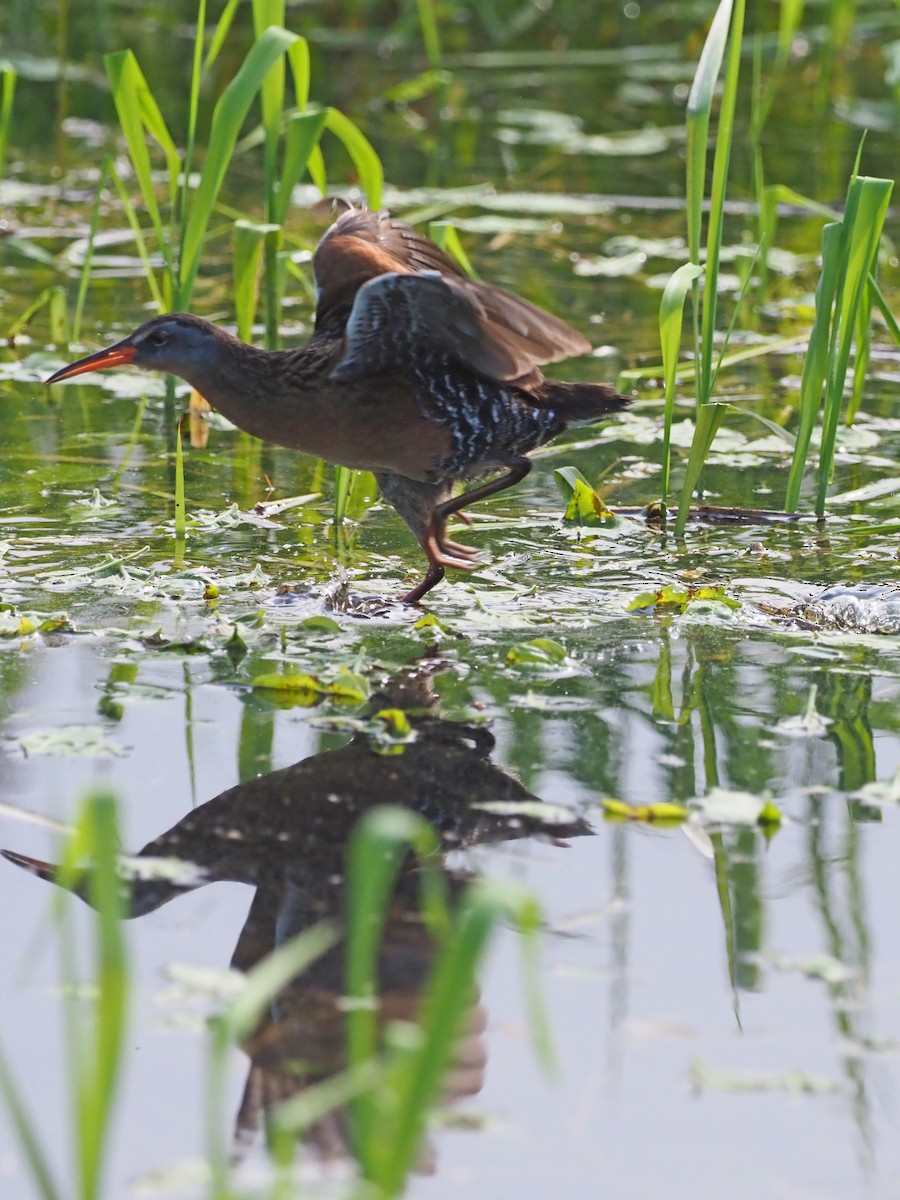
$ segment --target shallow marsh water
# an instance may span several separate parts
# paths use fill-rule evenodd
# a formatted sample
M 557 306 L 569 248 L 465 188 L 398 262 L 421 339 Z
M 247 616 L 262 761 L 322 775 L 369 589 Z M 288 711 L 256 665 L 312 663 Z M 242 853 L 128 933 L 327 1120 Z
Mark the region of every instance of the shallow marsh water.
M 548 1081 L 530 1049 L 514 933 L 501 930 L 480 980 L 485 1025 L 460 1090 L 473 1093 L 445 1112 L 411 1196 L 569 1196 L 896 1197 L 900 963 L 898 924 L 900 643 L 895 634 L 848 628 L 816 600 L 825 589 L 896 586 L 897 350 L 878 337 L 859 422 L 842 437 L 828 518 L 733 525 L 696 521 L 681 544 L 633 514 L 600 531 L 566 527 L 551 470 L 574 463 L 613 507 L 632 510 L 657 498 L 660 392 L 642 384 L 632 413 L 598 431 L 579 429 L 540 455 L 526 484 L 475 510 L 470 538 L 491 560 L 473 576 L 449 579 L 429 599 L 439 627 L 385 602 L 420 570 L 419 554 L 389 509 L 358 504 L 341 532 L 330 526 L 330 471 L 219 427 L 186 464 L 189 534 L 181 562 L 173 561 L 171 422 L 160 381 L 130 373 L 46 391 L 38 381 L 69 357 L 39 317 L 0 364 L 0 597 L 8 605 L 0 648 L 2 843 L 18 853 L 51 860 L 85 790 L 102 783 L 119 796 L 124 847 L 138 851 L 234 786 L 301 762 L 309 773 L 350 740 L 365 703 L 283 707 L 251 680 L 289 664 L 328 681 L 344 665 L 378 689 L 437 645 L 444 669 L 427 673 L 440 746 L 469 746 L 471 771 L 441 812 L 467 850 L 449 850 L 448 867 L 516 877 L 538 894 L 546 917 L 543 974 L 559 1071 Z M 594 62 L 560 49 L 548 62 L 546 29 L 478 54 L 452 40 L 447 114 L 374 103 L 388 85 L 412 75 L 411 57 L 357 31 L 349 46 L 314 40 L 318 95 L 361 120 L 383 157 L 396 211 L 453 212 L 480 273 L 570 317 L 601 350 L 567 372 L 597 379 L 656 361 L 657 277 L 678 265 L 683 105 L 708 9 L 701 5 L 603 22 Z M 245 865 L 129 923 L 137 993 L 109 1182 L 111 1196 L 188 1194 L 204 1149 L 202 1014 L 217 1001 L 186 967 L 222 970 L 259 943 L 258 879 Z M 106 96 L 91 80 L 69 84 L 69 123 L 61 179 L 35 117 L 55 95 L 51 84 L 21 82 L 9 175 L 0 185 L 9 235 L 0 244 L 0 290 L 9 325 L 49 283 L 86 227 L 101 144 L 115 146 Z M 791 426 L 821 223 L 787 212 L 779 228 L 780 267 L 759 319 L 747 312 L 744 337 L 801 340 L 722 375 L 719 392 L 735 401 L 705 478 L 711 505 L 779 509 L 788 460 L 784 442 L 741 408 Z M 820 109 L 817 31 L 769 120 L 768 175 L 828 204 L 840 203 L 862 123 L 872 124 L 863 169 L 891 176 L 897 156 L 894 98 L 883 82 L 881 43 L 897 34 L 896 7 L 867 4 Z M 57 970 L 46 883 L 3 863 L 2 1040 L 59 1167 L 68 1161 Z M 147 297 L 128 243 L 109 247 L 89 299 L 84 336 L 91 346 L 110 341 L 145 316 Z M 297 857 L 284 870 L 280 933 L 334 897 L 312 868 L 339 852 L 346 829 L 326 823 L 327 849 L 308 832 L 316 811 L 308 781 L 298 795 Z M 516 786 L 569 813 L 569 837 L 524 838 L 517 823 L 467 826 L 469 802 Z M 170 80 L 171 107 L 180 102 L 177 29 L 169 56 L 159 56 L 151 22 L 132 20 L 109 46 L 134 45 L 149 78 Z M 677 828 L 605 820 L 602 800 L 688 803 L 691 819 Z M 380 785 L 376 757 L 350 773 L 353 795 L 428 806 L 438 783 Z M 737 608 L 714 598 L 671 610 L 627 612 L 635 597 L 669 586 L 718 586 Z M 227 248 L 213 242 L 197 310 L 228 320 Z M 2 1194 L 31 1195 L 17 1143 L 0 1125 Z M 729 233 L 736 247 L 754 226 L 739 152 Z M 254 205 L 259 164 L 249 156 L 232 182 L 234 204 Z M 249 1063 L 235 1053 L 228 1111 L 239 1112 Z M 310 308 L 298 288 L 286 335 L 304 337 Z M 755 821 L 767 795 L 787 818 L 773 834 Z M 246 1174 L 261 1169 L 262 1152 L 244 1130 Z M 882 629 L 896 609 L 891 593 L 875 596 Z M 21 624 L 64 615 L 67 623 L 39 634 Z M 416 989 L 415 939 L 399 956 Z M 99 68 L 75 21 L 79 61 Z M 542 637 L 561 645 L 561 653 L 520 649 Z M 881 282 L 896 302 L 895 264 L 887 263 Z M 312 495 L 285 511 L 255 505 Z M 240 841 L 266 838 L 252 820 Z M 298 215 L 300 237 L 318 232 Z M 136 432 L 135 402 L 148 397 Z

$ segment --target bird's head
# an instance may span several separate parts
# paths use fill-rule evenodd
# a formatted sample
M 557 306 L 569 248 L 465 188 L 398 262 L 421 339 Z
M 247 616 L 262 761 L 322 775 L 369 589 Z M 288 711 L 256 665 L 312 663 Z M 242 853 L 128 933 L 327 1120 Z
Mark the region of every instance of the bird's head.
M 220 341 L 228 336 L 209 321 L 189 314 L 178 313 L 155 317 L 146 322 L 125 339 L 105 349 L 96 352 L 60 369 L 46 381 L 50 385 L 82 374 L 123 365 L 134 365 L 150 370 L 161 370 L 189 380 L 210 367 L 214 361 Z

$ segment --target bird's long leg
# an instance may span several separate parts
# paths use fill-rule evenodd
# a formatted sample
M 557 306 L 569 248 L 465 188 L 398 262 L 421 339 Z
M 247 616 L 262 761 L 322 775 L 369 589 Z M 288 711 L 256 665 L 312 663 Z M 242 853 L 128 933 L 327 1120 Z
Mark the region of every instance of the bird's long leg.
M 446 522 L 451 515 L 461 516 L 460 510 L 462 506 L 479 500 L 515 485 L 528 474 L 531 468 L 531 461 L 524 457 L 513 461 L 508 472 L 499 478 L 435 505 L 421 543 L 432 563 L 459 569 L 473 569 L 479 553 L 474 549 L 456 542 L 446 535 Z M 471 524 L 467 517 L 465 522 Z
M 421 583 L 400 598 L 402 603 L 415 604 L 443 579 L 446 567 L 471 571 L 477 564 L 478 550 L 453 541 L 446 534 L 446 522 L 451 515 L 458 515 L 463 507 L 513 486 L 524 478 L 531 469 L 531 461 L 523 457 L 511 461 L 506 474 L 455 497 L 439 498 L 447 492 L 447 485 L 433 485 L 385 472 L 378 475 L 378 482 L 383 494 L 413 531 L 429 560 L 429 568 Z M 469 518 L 463 520 L 470 525 Z
M 406 604 L 417 604 L 425 594 L 440 582 L 445 576 L 445 568 L 432 561 L 424 578 L 421 583 L 407 593 L 400 597 L 400 602 Z
M 532 466 L 531 461 L 524 457 L 514 459 L 508 464 L 510 468 L 506 474 L 436 505 L 432 515 L 432 521 L 436 523 L 443 522 L 451 515 L 458 515 L 460 509 L 472 503 L 478 502 L 488 497 L 517 484 L 528 475 Z

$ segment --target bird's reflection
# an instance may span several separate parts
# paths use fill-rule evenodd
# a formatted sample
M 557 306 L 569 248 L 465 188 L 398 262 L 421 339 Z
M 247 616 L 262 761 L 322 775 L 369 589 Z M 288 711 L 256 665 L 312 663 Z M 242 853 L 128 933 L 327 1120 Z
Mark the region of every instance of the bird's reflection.
M 245 973 L 281 943 L 325 918 L 342 918 L 345 850 L 354 823 L 373 806 L 404 805 L 426 817 L 440 837 L 443 871 L 451 898 L 457 895 L 472 876 L 444 861 L 452 850 L 540 835 L 559 841 L 591 832 L 586 822 L 576 818 L 554 821 L 520 812 L 505 814 L 479 808 L 484 804 L 534 805 L 538 798 L 489 759 L 495 740 L 486 727 L 442 719 L 430 684 L 439 664 L 431 663 L 392 676 L 373 700 L 371 712 L 388 707 L 405 711 L 415 738 L 389 755 L 364 732 L 347 743 L 231 788 L 196 809 L 140 851 L 135 859 L 162 859 L 181 864 L 188 870 L 134 880 L 128 914 L 134 918 L 154 910 L 184 892 L 214 881 L 238 881 L 257 889 L 232 958 L 232 967 Z M 342 1070 L 344 1062 L 342 947 L 340 943 L 279 994 L 245 1048 L 251 1064 L 235 1128 L 238 1146 L 251 1141 L 277 1103 Z M 380 1023 L 414 1019 L 435 955 L 435 945 L 420 916 L 418 868 L 411 856 L 401 870 L 386 918 L 378 965 Z M 476 997 L 443 1094 L 447 1103 L 480 1091 L 485 1065 L 483 1008 Z M 304 1139 L 323 1161 L 347 1157 L 345 1114 L 338 1110 L 313 1125 Z M 55 866 L 5 850 L 4 857 L 44 878 L 56 881 Z M 421 1166 L 431 1165 L 426 1151 Z

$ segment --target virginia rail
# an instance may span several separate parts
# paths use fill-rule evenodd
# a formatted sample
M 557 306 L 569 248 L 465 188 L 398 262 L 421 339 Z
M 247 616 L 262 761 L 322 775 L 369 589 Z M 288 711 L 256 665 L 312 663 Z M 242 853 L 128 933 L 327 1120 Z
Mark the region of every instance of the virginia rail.
M 437 245 L 385 212 L 349 210 L 323 236 L 312 258 L 318 297 L 314 334 L 303 348 L 272 352 L 247 345 L 203 318 L 180 313 L 152 318 L 123 340 L 59 370 L 47 382 L 51 384 L 90 371 L 127 364 L 168 372 L 187 381 L 230 421 L 253 435 L 345 466 L 374 472 L 382 493 L 409 526 L 430 560 L 424 580 L 401 599 L 415 604 L 444 577 L 445 568 L 473 569 L 478 552 L 447 537 L 446 525 L 452 514 L 467 522 L 460 509 L 520 482 L 532 467 L 526 453 L 553 438 L 574 421 L 595 421 L 629 403 L 607 385 L 546 380 L 538 365 L 589 352 L 589 341 L 556 317 L 499 288 L 471 281 Z M 452 495 L 455 483 L 499 471 L 504 473 L 460 495 Z

